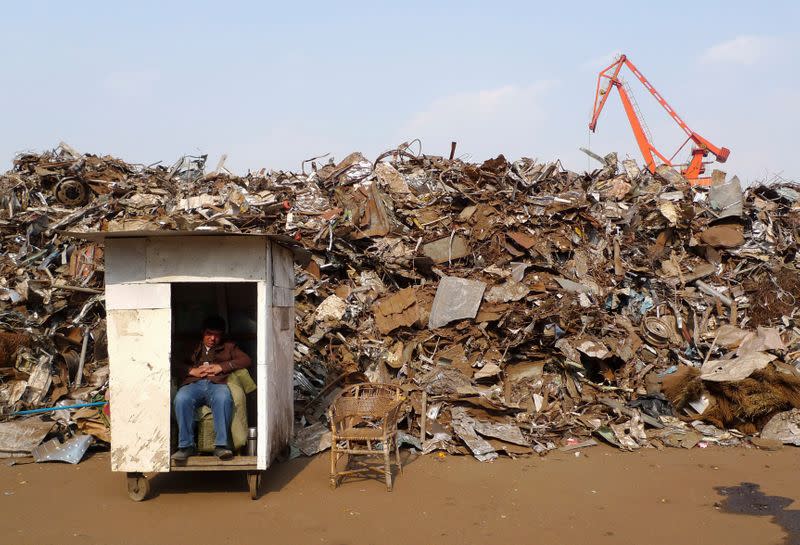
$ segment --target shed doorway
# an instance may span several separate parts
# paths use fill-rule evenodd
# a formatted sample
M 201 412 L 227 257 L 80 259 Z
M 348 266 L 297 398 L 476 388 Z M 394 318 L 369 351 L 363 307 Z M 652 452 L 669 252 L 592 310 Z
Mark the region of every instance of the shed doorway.
M 255 364 L 257 357 L 257 339 L 258 335 L 257 312 L 257 282 L 190 282 L 190 283 L 171 283 L 171 306 L 172 322 L 171 345 L 171 358 L 173 362 L 188 358 L 201 341 L 202 323 L 208 316 L 221 316 L 226 323 L 225 339 L 235 342 L 241 350 L 249 355 L 253 363 L 248 371 L 252 379 L 256 381 Z M 246 396 L 247 427 L 257 427 L 257 396 L 255 391 Z M 177 427 L 173 419 L 173 450 L 176 443 Z

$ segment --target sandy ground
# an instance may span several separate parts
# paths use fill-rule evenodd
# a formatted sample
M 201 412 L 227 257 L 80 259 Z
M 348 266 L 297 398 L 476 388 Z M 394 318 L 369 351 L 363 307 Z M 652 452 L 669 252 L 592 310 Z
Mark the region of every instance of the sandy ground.
M 176 473 L 159 475 L 152 479 L 154 498 L 137 504 L 128 499 L 124 474 L 110 473 L 108 453 L 96 453 L 76 466 L 60 464 L 0 465 L 0 544 L 245 544 L 249 543 L 398 544 L 544 543 L 549 544 L 690 544 L 763 545 L 785 543 L 786 533 L 768 517 L 724 513 L 714 505 L 723 499 L 714 488 L 756 482 L 765 494 L 798 498 L 798 449 L 769 452 L 745 448 L 618 452 L 601 445 L 575 453 L 555 453 L 544 458 L 502 459 L 485 465 L 466 457 L 407 457 L 407 466 L 390 494 L 379 480 L 349 480 L 334 491 L 328 487 L 328 459 L 325 455 L 275 465 L 265 474 L 260 500 L 249 499 L 243 473 Z

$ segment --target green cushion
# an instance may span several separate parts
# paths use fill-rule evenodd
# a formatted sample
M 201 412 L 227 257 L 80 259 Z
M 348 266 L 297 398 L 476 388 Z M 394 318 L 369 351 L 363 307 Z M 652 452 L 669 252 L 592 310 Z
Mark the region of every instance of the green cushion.
M 247 441 L 248 426 L 246 404 L 246 395 L 256 390 L 256 386 L 247 369 L 240 369 L 230 374 L 228 378 L 227 383 L 233 397 L 234 407 L 230 432 L 234 450 L 244 447 Z M 203 406 L 196 411 L 197 431 L 197 447 L 199 452 L 213 452 L 215 436 L 212 413 L 209 407 Z

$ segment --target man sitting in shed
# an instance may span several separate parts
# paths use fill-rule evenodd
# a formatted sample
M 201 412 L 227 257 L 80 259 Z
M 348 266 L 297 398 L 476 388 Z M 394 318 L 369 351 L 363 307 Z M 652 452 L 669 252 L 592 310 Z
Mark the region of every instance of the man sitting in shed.
M 218 316 L 212 316 L 203 321 L 202 341 L 187 359 L 176 364 L 175 373 L 180 385 L 174 400 L 174 405 L 178 427 L 178 449 L 172 456 L 173 460 L 184 461 L 195 453 L 195 437 L 194 428 L 195 410 L 202 405 L 208 405 L 212 411 L 215 435 L 214 455 L 223 461 L 232 458 L 234 454 L 230 448 L 229 432 L 234 408 L 233 398 L 226 382 L 229 374 L 237 370 L 249 367 L 251 363 L 250 357 L 230 341 L 223 341 L 226 324 L 224 319 Z

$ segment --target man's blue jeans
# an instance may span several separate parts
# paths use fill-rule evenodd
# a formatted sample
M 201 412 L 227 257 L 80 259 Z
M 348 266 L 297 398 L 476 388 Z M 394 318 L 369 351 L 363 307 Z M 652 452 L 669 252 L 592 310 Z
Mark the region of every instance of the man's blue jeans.
M 215 433 L 215 446 L 228 447 L 229 443 L 229 429 L 232 418 L 234 403 L 229 389 L 226 384 L 217 384 L 206 379 L 202 379 L 180 387 L 174 399 L 174 405 L 179 433 L 178 448 L 182 449 L 194 446 L 194 420 L 195 410 L 202 405 L 208 405 L 211 409 L 213 417 Z

